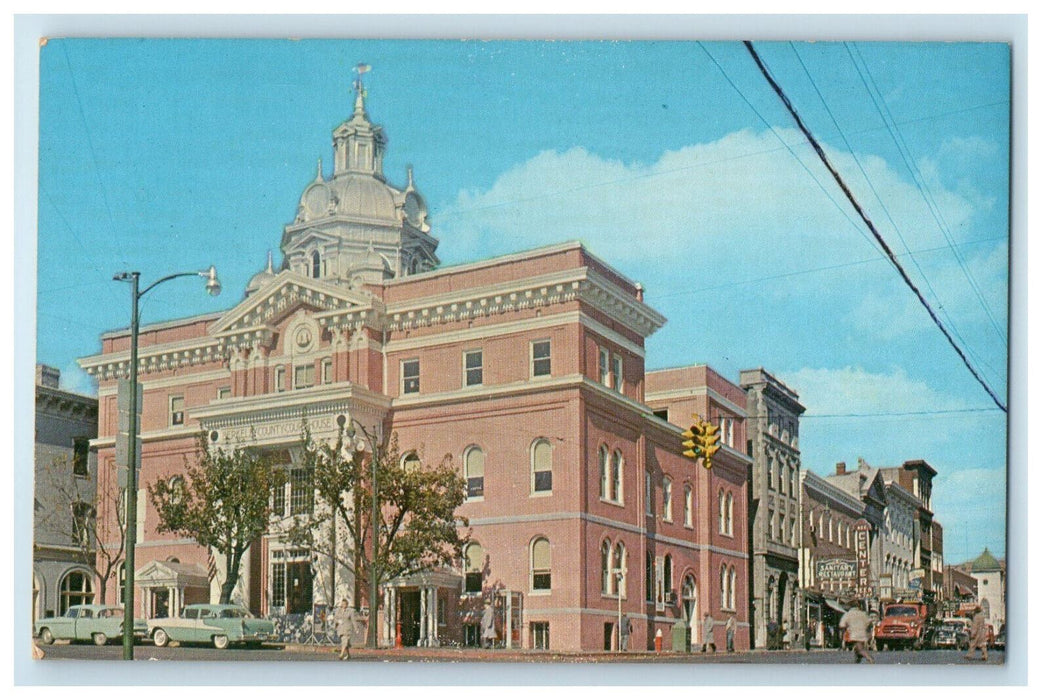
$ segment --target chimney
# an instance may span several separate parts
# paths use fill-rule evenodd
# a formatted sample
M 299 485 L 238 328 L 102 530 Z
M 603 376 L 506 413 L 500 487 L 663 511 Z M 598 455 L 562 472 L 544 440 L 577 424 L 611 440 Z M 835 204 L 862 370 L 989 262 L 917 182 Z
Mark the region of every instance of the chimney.
M 59 389 L 60 370 L 50 366 L 39 363 L 36 367 L 36 385 L 45 387 Z
M 836 465 L 836 475 L 842 475 L 846 474 L 846 462 L 837 462 Z

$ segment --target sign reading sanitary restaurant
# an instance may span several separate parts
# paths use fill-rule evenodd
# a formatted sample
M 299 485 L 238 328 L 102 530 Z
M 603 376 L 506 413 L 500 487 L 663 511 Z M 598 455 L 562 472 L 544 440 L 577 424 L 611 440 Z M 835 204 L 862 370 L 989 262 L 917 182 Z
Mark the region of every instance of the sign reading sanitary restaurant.
M 847 580 L 851 581 L 856 579 L 857 571 L 857 563 L 854 561 L 837 558 L 821 560 L 816 562 L 816 578 L 822 581 L 840 581 Z

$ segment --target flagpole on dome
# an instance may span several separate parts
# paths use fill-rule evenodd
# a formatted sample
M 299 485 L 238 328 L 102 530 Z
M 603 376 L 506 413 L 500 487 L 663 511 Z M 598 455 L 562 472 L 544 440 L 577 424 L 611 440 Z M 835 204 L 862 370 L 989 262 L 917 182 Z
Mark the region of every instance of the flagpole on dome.
M 371 65 L 363 63 L 358 63 L 355 69 L 358 73 L 358 77 L 354 82 L 356 93 L 355 114 L 365 115 L 364 104 L 364 99 L 366 96 L 366 91 L 363 86 L 363 74 L 371 70 Z

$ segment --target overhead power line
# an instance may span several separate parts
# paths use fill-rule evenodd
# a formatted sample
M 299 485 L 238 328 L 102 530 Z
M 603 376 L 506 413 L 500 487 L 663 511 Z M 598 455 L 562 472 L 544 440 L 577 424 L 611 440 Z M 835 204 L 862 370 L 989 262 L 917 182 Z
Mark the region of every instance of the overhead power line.
M 830 162 L 824 151 L 803 121 L 782 89 L 772 76 L 750 41 L 743 42 L 762 74 L 785 106 L 800 129 L 864 223 L 906 284 L 916 296 L 928 314 L 973 376 L 1002 411 L 1007 413 L 1007 408 L 973 366 L 969 359 L 946 328 L 922 293 L 910 278 L 885 240 L 866 214 L 841 176 Z

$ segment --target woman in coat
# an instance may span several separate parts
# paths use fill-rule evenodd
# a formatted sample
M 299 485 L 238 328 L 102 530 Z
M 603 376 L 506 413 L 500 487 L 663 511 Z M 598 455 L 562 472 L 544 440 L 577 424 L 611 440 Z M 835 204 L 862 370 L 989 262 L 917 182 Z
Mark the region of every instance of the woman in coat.
M 355 619 L 346 599 L 343 599 L 335 612 L 334 617 L 336 626 L 335 631 L 339 636 L 341 645 L 339 658 L 344 660 L 349 658 L 349 651 L 351 644 L 351 635 L 354 630 Z

